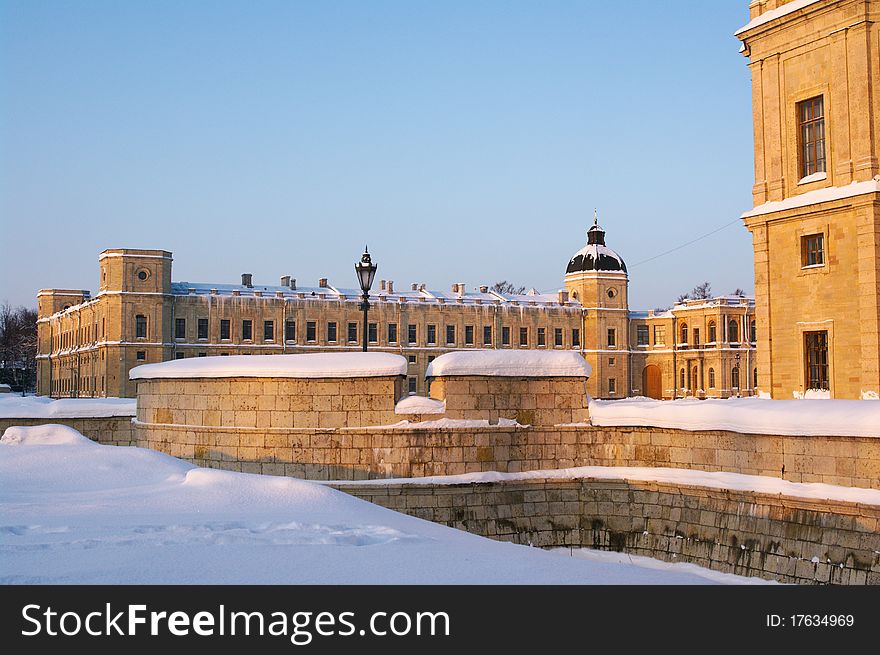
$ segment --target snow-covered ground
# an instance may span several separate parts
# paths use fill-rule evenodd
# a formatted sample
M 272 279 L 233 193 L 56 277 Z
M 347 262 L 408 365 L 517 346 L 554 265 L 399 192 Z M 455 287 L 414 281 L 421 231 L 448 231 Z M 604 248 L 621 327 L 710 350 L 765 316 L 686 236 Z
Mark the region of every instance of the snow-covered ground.
M 45 396 L 23 396 L 16 394 L 1 394 L 0 399 L 0 418 L 34 418 L 38 419 L 49 418 L 89 418 L 125 416 L 134 416 L 136 412 L 136 400 L 132 398 L 74 398 L 54 400 Z
M 753 583 L 759 580 L 732 576 L 720 578 L 716 573 L 674 564 L 597 561 L 494 541 L 397 513 L 323 486 L 299 480 L 199 468 L 151 450 L 97 445 L 65 426 L 40 426 L 33 428 L 8 428 L 0 443 L 0 583 L 314 583 L 337 584 L 371 583 L 602 584 L 696 584 L 718 582 Z
M 687 399 L 663 401 L 638 397 L 611 401 L 592 400 L 589 405 L 591 424 L 599 426 L 639 426 L 673 428 L 688 430 L 727 430 L 745 433 L 779 435 L 880 437 L 880 402 L 867 400 L 828 400 L 814 399 L 792 400 L 771 400 L 757 397 L 701 400 Z

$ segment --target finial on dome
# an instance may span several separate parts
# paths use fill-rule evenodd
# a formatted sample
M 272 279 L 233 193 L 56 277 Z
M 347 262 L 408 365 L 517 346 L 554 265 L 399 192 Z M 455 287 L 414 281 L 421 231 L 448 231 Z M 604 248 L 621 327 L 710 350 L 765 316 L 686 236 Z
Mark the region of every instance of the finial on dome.
M 598 225 L 598 217 L 597 208 L 594 208 L 594 226 Z

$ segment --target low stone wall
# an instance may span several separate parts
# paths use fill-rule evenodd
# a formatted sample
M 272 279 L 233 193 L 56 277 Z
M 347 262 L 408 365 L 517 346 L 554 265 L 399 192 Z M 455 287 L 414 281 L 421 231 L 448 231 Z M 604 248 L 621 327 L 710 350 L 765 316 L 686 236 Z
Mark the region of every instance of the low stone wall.
M 200 427 L 234 426 L 240 428 L 331 428 L 349 426 L 390 424 L 398 420 L 394 413 L 395 402 L 403 393 L 403 376 L 375 376 L 367 378 L 273 378 L 237 377 L 192 379 L 170 378 L 140 379 L 138 385 L 137 418 L 142 430 L 155 426 L 158 431 L 167 424 Z
M 499 418 L 512 419 L 523 425 L 550 426 L 561 424 L 586 422 L 589 417 L 586 377 L 503 377 L 470 375 L 437 377 L 430 379 L 430 397 L 446 403 L 445 417 L 452 419 L 486 419 L 495 424 Z
M 83 418 L 0 418 L 0 436 L 9 426 L 29 426 L 51 424 L 62 424 L 72 428 L 96 442 L 104 445 L 133 446 L 137 445 L 131 416 L 121 417 Z
M 324 480 L 445 475 L 484 471 L 513 472 L 591 466 L 671 467 L 773 476 L 796 482 L 820 482 L 846 486 L 880 488 L 880 439 L 857 437 L 813 437 L 750 435 L 723 431 L 694 432 L 657 428 L 616 428 L 581 426 L 538 428 L 493 426 L 428 428 L 398 427 L 322 429 L 242 428 L 178 425 L 136 425 L 138 444 L 187 459 L 203 466 Z
M 349 484 L 337 486 L 343 491 L 394 510 L 491 538 L 542 547 L 583 547 L 620 551 L 675 562 L 691 562 L 714 570 L 788 582 L 818 584 L 880 584 L 880 507 L 849 503 L 812 500 L 744 491 L 734 491 L 652 482 L 589 479 L 571 480 L 540 479 L 536 480 L 454 485 Z

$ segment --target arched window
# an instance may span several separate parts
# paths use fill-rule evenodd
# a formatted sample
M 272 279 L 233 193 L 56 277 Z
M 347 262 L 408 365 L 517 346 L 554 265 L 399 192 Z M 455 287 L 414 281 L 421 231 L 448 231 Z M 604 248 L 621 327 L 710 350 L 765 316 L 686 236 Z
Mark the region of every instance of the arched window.
M 708 372 L 708 376 L 709 386 L 710 390 L 715 388 L 715 373 L 714 368 L 710 368 Z
M 756 322 L 755 320 L 751 320 L 750 325 L 750 341 L 754 343 L 755 341 L 756 343 Z
M 740 385 L 739 380 L 739 369 L 735 365 L 731 372 L 731 387 L 734 389 L 739 389 Z
M 136 315 L 136 338 L 147 338 L 147 321 L 145 315 Z
M 756 390 L 758 386 L 758 369 L 754 367 L 753 372 L 753 386 Z
M 708 342 L 713 344 L 716 340 L 717 336 L 717 329 L 715 321 L 710 321 L 708 325 Z
M 684 389 L 686 385 L 686 375 L 685 370 L 683 367 L 680 371 L 680 386 L 683 390 Z
M 681 337 L 680 338 L 680 343 L 684 344 L 688 344 L 688 327 L 686 323 L 681 323 L 680 333 Z
M 732 343 L 736 343 L 740 341 L 740 337 L 738 333 L 738 324 L 736 320 L 731 320 L 728 324 L 728 341 Z

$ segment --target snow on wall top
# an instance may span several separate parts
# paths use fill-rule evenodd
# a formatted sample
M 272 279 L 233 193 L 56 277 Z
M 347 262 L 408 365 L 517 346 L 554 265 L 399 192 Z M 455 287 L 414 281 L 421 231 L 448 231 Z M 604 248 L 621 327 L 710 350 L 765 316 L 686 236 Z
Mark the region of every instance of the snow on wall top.
M 812 436 L 847 436 L 880 437 L 880 402 L 864 400 L 773 400 L 754 397 L 704 400 L 685 399 L 670 401 L 662 401 L 643 398 L 633 398 L 611 401 L 591 400 L 589 407 L 591 423 L 598 426 L 635 426 L 672 428 L 692 431 L 705 430 L 727 430 L 749 434 Z
M 747 31 L 781 17 L 802 9 L 819 1 L 820 0 L 794 0 L 774 9 L 763 13 L 752 20 L 734 33 L 736 37 Z
M 844 186 L 823 188 L 790 197 L 777 201 L 770 201 L 757 206 L 741 215 L 743 219 L 759 215 L 796 208 L 819 203 L 833 201 L 870 193 L 880 192 L 880 175 L 869 181 L 855 182 Z
M 4 394 L 0 399 L 0 418 L 55 418 L 59 419 L 68 418 L 93 418 L 134 416 L 136 412 L 136 400 L 132 398 L 70 398 L 55 400 L 45 396 L 32 396 L 8 395 Z
M 400 355 L 375 352 L 339 352 L 256 356 L 248 355 L 189 358 L 139 366 L 131 369 L 129 379 L 180 378 L 267 377 L 296 378 L 353 378 L 406 375 L 408 361 Z
M 445 402 L 421 396 L 412 395 L 402 399 L 395 405 L 395 414 L 409 415 L 410 414 L 441 414 L 445 413 Z
M 579 353 L 571 351 L 554 351 L 474 350 L 447 353 L 438 357 L 427 366 L 426 377 L 463 375 L 486 376 L 535 377 L 589 377 L 591 373 L 591 366 Z

